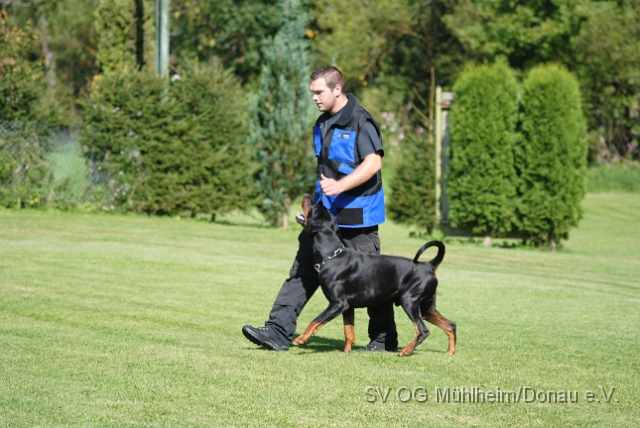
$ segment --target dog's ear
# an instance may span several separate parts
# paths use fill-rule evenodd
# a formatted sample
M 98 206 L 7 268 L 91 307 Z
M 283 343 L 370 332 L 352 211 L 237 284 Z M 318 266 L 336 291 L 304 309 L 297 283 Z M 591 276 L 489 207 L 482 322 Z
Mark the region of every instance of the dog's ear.
M 310 211 L 314 208 L 315 204 L 314 205 L 313 199 L 309 194 L 305 194 L 302 199 L 302 204 L 301 204 L 304 215 L 307 219 L 309 216 L 309 211 Z

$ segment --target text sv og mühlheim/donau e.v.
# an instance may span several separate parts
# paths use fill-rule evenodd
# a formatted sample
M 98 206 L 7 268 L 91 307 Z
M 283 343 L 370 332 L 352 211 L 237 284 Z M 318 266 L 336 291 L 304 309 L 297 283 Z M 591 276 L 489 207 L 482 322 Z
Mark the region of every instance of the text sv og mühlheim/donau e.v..
M 430 401 L 440 404 L 470 404 L 493 403 L 518 404 L 545 403 L 559 404 L 584 402 L 589 403 L 609 403 L 618 401 L 613 399 L 616 390 L 615 386 L 607 388 L 601 386 L 596 390 L 584 389 L 559 389 L 555 390 L 535 388 L 528 386 L 523 386 L 512 389 L 497 388 L 493 389 L 485 389 L 477 387 L 434 387 L 430 393 L 428 388 L 422 386 L 412 387 L 401 386 L 396 388 L 376 386 L 366 386 L 364 390 L 366 401 L 370 403 L 396 401 L 404 403 L 413 401 L 420 403 L 426 403 Z

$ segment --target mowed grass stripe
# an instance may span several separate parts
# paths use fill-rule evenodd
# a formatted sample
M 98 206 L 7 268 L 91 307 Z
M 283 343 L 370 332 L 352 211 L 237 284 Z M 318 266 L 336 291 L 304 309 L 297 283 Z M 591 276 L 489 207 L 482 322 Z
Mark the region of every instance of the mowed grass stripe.
M 339 318 L 327 325 L 306 346 L 281 353 L 263 351 L 245 340 L 239 330 L 244 323 L 262 324 L 297 250 L 297 226 L 285 231 L 265 228 L 253 218 L 238 225 L 211 224 L 166 218 L 2 211 L 0 219 L 0 426 L 22 427 L 43 426 L 343 426 L 637 426 L 640 422 L 637 404 L 640 385 L 638 291 L 640 220 L 640 196 L 633 194 L 587 194 L 584 219 L 560 252 L 494 248 L 451 242 L 439 273 L 438 308 L 458 325 L 458 353 L 452 357 L 446 356 L 446 335 L 429 324 L 432 334 L 408 359 L 389 354 L 342 354 L 343 334 Z M 436 388 L 516 389 L 525 386 L 541 390 L 578 390 L 579 403 L 436 403 Z M 387 222 L 381 229 L 383 253 L 412 258 L 424 240 L 408 237 L 408 229 Z M 299 332 L 327 305 L 324 296 L 318 291 L 305 308 L 298 323 Z M 426 387 L 430 396 L 426 403 L 400 401 L 397 392 L 402 388 Z M 414 328 L 399 307 L 396 316 L 401 345 L 413 340 Z M 366 345 L 366 310 L 356 310 L 356 344 Z M 367 402 L 366 386 L 390 390 L 386 401 Z M 604 403 L 599 387 L 616 388 L 612 403 Z M 585 390 L 597 392 L 600 403 L 586 403 Z

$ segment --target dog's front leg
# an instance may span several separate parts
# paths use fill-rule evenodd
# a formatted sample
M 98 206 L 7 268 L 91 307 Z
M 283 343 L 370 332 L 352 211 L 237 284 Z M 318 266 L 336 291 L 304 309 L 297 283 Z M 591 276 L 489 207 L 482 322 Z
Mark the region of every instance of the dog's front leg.
M 354 322 L 355 318 L 354 313 L 354 308 L 350 307 L 348 310 L 343 313 L 343 318 L 345 339 L 345 343 L 344 352 L 347 353 L 351 352 L 352 346 L 355 342 L 355 333 Z
M 340 314 L 347 310 L 348 306 L 346 302 L 338 301 L 334 301 L 317 317 L 310 323 L 305 332 L 296 338 L 292 343 L 292 345 L 297 346 L 301 345 L 307 342 L 311 336 L 317 332 L 320 328 Z
M 309 325 L 305 331 L 299 336 L 293 340 L 292 345 L 297 346 L 302 345 L 308 341 L 310 337 L 314 334 L 321 328 L 323 324 L 314 320 Z

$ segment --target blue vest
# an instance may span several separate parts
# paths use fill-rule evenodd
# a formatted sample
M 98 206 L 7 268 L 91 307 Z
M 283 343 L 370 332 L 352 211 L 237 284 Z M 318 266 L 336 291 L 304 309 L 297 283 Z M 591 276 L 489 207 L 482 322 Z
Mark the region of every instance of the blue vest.
M 360 163 L 357 153 L 356 144 L 361 127 L 368 121 L 373 124 L 379 137 L 381 135 L 378 125 L 367 111 L 356 103 L 355 95 L 347 94 L 348 101 L 339 114 L 341 115 L 337 122 L 327 129 L 322 130 L 318 123 L 323 116 L 320 117 L 313 128 L 315 152 L 318 161 L 315 198 L 315 203 L 322 202 L 337 219 L 339 227 L 348 228 L 358 228 L 378 225 L 385 221 L 384 195 L 380 170 L 371 179 L 359 186 L 341 194 L 333 196 L 327 196 L 322 193 L 320 186 L 320 174 L 338 180 L 354 171 Z

